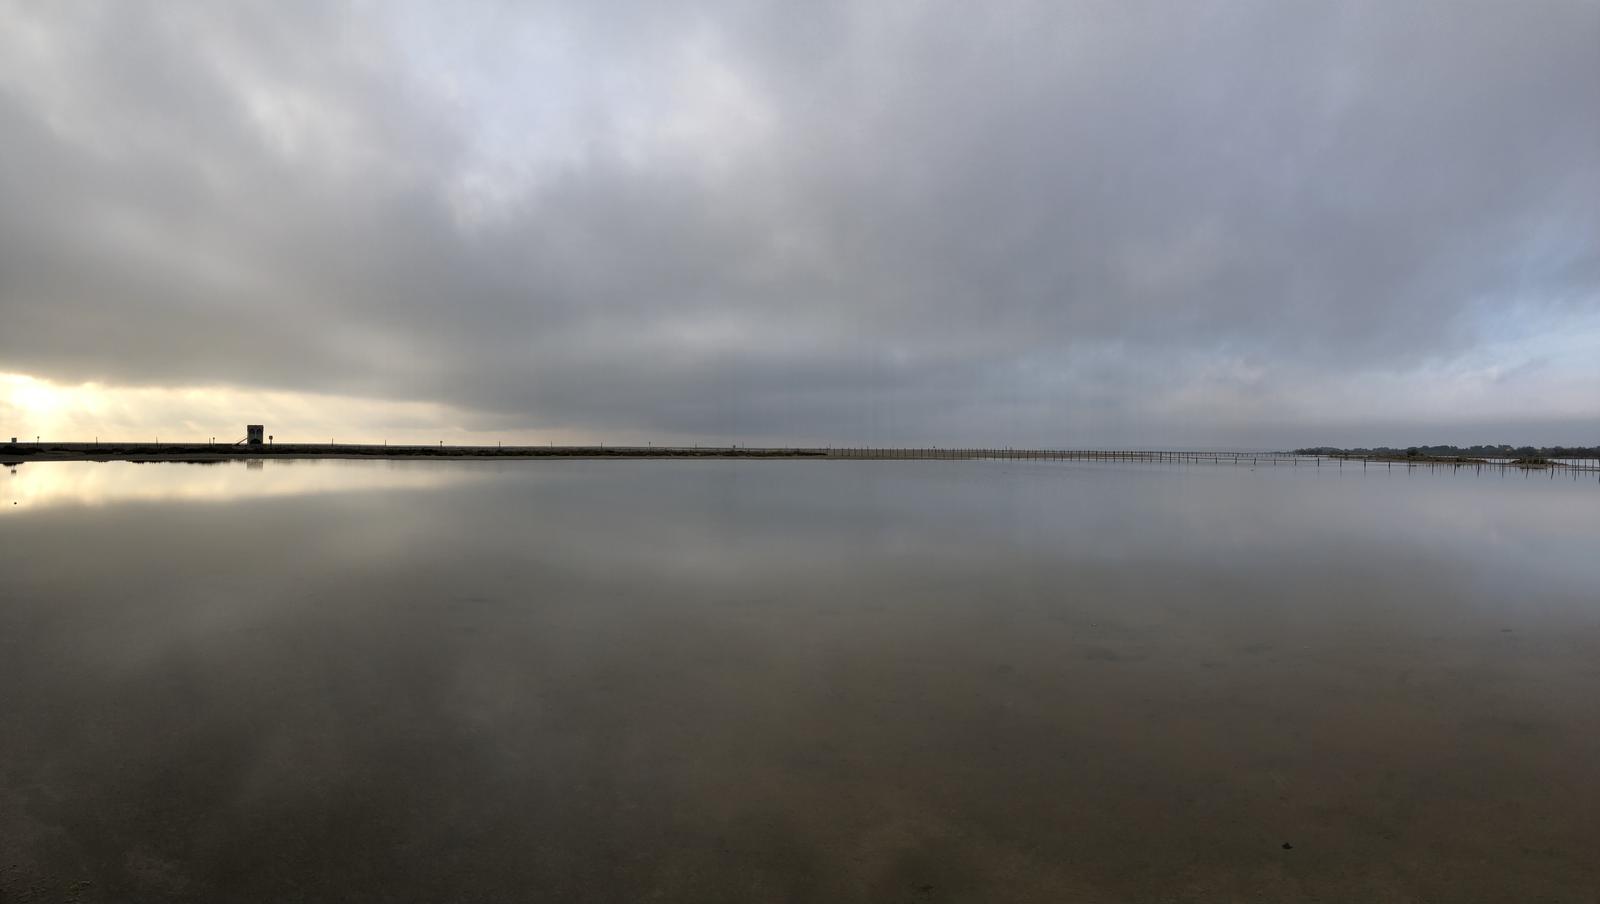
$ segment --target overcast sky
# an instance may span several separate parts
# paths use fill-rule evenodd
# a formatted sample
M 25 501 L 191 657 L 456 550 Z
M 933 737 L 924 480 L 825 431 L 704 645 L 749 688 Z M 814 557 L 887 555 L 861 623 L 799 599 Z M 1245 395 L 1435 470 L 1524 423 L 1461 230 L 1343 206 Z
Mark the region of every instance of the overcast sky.
M 1261 445 L 1450 442 L 1600 442 L 1600 4 L 1597 0 L 929 3 L 886 2 L 256 3 L 0 1 L 0 375 L 0 434 L 228 436 L 261 419 L 282 438 L 806 442 L 845 444 Z

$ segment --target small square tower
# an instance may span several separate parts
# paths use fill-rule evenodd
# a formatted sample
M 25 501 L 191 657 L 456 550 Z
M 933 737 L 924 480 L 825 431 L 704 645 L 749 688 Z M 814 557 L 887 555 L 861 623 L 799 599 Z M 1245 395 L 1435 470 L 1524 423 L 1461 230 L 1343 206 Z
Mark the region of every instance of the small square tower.
M 258 446 L 264 444 L 264 425 L 255 424 L 257 425 L 247 425 L 247 434 L 246 441 L 247 445 Z

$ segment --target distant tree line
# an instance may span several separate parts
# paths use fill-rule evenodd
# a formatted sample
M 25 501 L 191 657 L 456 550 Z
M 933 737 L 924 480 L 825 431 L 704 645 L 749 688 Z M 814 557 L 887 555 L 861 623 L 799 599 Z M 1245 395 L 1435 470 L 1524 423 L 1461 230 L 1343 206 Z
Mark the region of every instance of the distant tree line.
M 1475 445 L 1467 447 L 1448 445 L 1431 446 L 1354 448 L 1322 447 L 1309 447 L 1294 450 L 1297 454 L 1314 455 L 1339 455 L 1385 457 L 1455 457 L 1533 459 L 1587 459 L 1600 458 L 1600 446 L 1580 447 L 1551 446 L 1543 447 L 1500 445 Z

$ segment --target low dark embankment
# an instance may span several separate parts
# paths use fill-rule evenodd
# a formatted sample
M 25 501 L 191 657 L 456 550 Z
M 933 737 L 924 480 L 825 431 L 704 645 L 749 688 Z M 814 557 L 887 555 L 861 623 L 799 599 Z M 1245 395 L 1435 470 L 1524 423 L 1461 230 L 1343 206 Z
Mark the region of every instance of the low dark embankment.
M 261 446 L 170 443 L 22 443 L 0 446 L 0 461 L 17 462 L 30 460 L 149 461 L 179 461 L 202 462 L 238 459 L 295 458 L 720 458 L 816 458 L 886 460 L 1069 460 L 1165 463 L 1260 464 L 1293 464 L 1314 459 L 1284 451 L 1086 450 L 960 447 L 796 447 L 766 448 L 735 446 L 493 446 L 310 444 L 275 443 Z
M 302 444 L 282 443 L 254 446 L 241 445 L 165 443 L 0 443 L 0 461 L 84 460 L 99 461 L 205 461 L 235 459 L 297 458 L 653 458 L 805 458 L 828 456 L 825 449 L 755 449 L 735 447 L 652 447 L 568 446 L 448 446 L 341 444 Z

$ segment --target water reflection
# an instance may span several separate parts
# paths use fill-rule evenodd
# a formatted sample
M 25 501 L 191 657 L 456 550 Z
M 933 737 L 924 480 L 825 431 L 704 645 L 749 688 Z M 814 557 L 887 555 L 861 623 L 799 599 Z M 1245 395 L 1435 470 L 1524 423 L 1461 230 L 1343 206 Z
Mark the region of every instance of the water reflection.
M 1592 851 L 1600 639 L 1597 491 L 1590 485 L 1452 474 L 966 462 L 553 462 L 428 464 L 446 483 L 193 504 L 181 494 L 139 505 L 39 506 L 0 529 L 0 866 L 0 892 L 78 888 L 91 900 L 668 900 L 691 901 L 1582 900 L 1600 881 Z M 388 469 L 368 462 L 321 470 L 296 463 L 280 471 L 315 486 L 329 470 L 357 482 Z M 129 478 L 165 473 L 209 479 L 211 469 L 142 465 Z
M 94 506 L 137 501 L 218 502 L 253 498 L 340 492 L 436 488 L 484 477 L 492 467 L 442 467 L 436 462 L 313 460 L 282 459 L 269 462 L 260 460 L 185 462 L 30 462 L 9 466 L 0 477 L 0 497 L 8 510 L 35 509 L 64 505 Z

